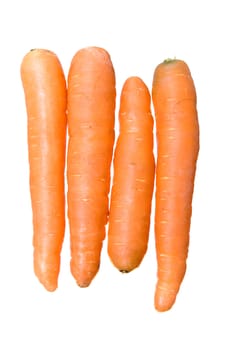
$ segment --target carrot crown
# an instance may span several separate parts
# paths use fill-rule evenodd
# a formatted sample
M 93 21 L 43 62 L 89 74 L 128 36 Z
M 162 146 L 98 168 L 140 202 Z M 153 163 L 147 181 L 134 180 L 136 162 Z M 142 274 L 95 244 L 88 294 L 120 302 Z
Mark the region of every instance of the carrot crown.
M 177 60 L 175 56 L 174 58 L 168 58 L 164 60 L 164 63 L 168 64 L 171 63 L 175 62 Z

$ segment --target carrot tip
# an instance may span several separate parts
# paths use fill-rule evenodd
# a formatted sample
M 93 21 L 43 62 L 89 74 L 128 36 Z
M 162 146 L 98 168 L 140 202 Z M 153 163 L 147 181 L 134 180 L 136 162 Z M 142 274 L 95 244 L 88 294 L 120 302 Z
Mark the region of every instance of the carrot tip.
M 57 286 L 44 286 L 48 292 L 54 292 L 57 288 Z
M 158 289 L 157 291 L 156 289 L 154 305 L 156 310 L 160 312 L 164 312 L 170 310 L 175 302 L 176 298 L 176 294 L 166 292 Z
M 131 272 L 129 271 L 131 270 L 120 269 L 119 271 L 124 274 Z
M 77 285 L 81 288 L 86 288 L 90 285 L 90 281 L 89 283 L 81 283 L 77 281 L 76 280 Z
M 37 51 L 38 53 L 42 53 L 45 54 L 45 53 L 55 55 L 53 51 L 52 53 L 52 51 L 48 49 L 38 48 L 33 48 L 28 52 L 32 52 Z
M 36 260 L 34 263 L 34 270 L 35 274 L 39 281 L 47 291 L 52 292 L 53 292 L 58 288 L 57 273 L 56 275 L 52 275 L 50 271 L 46 271 L 46 272 L 42 270 L 41 266 L 36 263 Z
M 44 281 L 40 278 L 39 280 L 40 282 L 43 286 L 48 292 L 54 292 L 57 288 L 58 287 L 57 283 L 52 283 L 49 281 Z

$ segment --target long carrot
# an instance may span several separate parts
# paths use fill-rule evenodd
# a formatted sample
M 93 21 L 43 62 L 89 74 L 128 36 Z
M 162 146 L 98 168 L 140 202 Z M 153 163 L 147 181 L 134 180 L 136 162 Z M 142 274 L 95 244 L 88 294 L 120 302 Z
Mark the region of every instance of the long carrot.
M 71 249 L 71 271 L 79 286 L 86 287 L 91 283 L 99 268 L 102 243 L 105 237 L 105 228 L 108 218 L 108 198 L 110 183 L 110 170 L 114 140 L 115 100 L 116 93 L 115 88 L 115 74 L 109 54 L 103 48 L 89 47 L 78 51 L 73 58 L 68 75 L 68 122 L 69 136 L 67 168 L 68 188 L 68 214 L 70 227 Z
M 199 149 L 199 129 L 196 105 L 196 93 L 194 83 L 187 65 L 184 61 L 174 59 L 165 61 L 156 67 L 153 78 L 152 97 L 156 118 L 158 151 L 157 160 L 155 228 L 156 244 L 158 267 L 158 278 L 155 296 L 155 308 L 159 311 L 165 311 L 171 308 L 174 303 L 186 270 L 186 261 L 188 252 L 192 202 L 196 165 Z
M 111 193 L 108 240 L 108 253 L 114 265 L 122 272 L 128 272 L 139 266 L 145 254 L 147 249 L 150 221 L 151 205 L 154 183 L 155 165 L 153 151 L 153 119 L 151 114 L 150 105 L 151 100 L 149 91 L 144 82 L 139 77 L 130 77 L 126 81 L 122 89 L 120 103 L 119 119 L 120 123 L 120 133 L 118 138 L 114 156 L 114 170 L 113 185 Z
M 35 273 L 39 280 L 47 290 L 52 291 L 57 288 L 57 283 L 60 266 L 60 253 L 63 241 L 65 226 L 64 168 L 65 164 L 66 128 L 66 96 L 67 96 L 65 79 L 61 65 L 56 55 L 51 51 L 40 49 L 36 49 L 30 51 L 23 59 L 21 66 L 21 77 L 25 95 L 25 99 L 28 119 L 28 143 L 30 174 L 30 188 L 33 218 L 34 269 Z

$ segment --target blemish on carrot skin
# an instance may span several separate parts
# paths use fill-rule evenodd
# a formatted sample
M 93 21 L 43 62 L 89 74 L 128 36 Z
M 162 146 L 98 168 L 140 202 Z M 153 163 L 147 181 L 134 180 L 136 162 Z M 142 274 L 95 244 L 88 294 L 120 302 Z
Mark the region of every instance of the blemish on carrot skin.
M 130 129 L 126 132 L 130 134 L 131 133 L 137 133 L 138 132 L 138 128 L 132 128 Z
M 115 242 L 114 245 L 120 247 L 118 246 L 125 247 L 126 243 L 124 242 Z
M 175 76 L 189 76 L 189 74 L 180 73 L 176 73 Z
M 29 135 L 29 137 L 28 135 L 29 139 L 34 138 L 39 138 L 39 135 Z
M 145 179 L 141 178 L 137 178 L 136 180 L 137 182 L 141 182 L 145 183 L 147 181 Z
M 136 188 L 136 191 L 139 192 L 144 192 L 144 189 L 142 188 Z

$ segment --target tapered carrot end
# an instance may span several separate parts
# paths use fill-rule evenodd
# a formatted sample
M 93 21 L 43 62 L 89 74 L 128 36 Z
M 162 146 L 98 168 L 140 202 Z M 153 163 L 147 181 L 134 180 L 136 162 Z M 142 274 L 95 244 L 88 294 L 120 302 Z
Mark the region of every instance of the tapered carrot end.
M 94 275 L 95 276 L 82 277 L 80 276 L 75 278 L 77 285 L 81 288 L 85 288 L 89 287 L 89 286 L 94 278 L 96 276 Z
M 124 274 L 129 273 L 135 269 L 140 265 L 141 260 L 139 261 L 138 261 L 131 260 L 127 261 L 119 263 L 114 263 L 114 265 L 120 272 Z
M 120 269 L 119 271 L 123 274 L 129 273 L 131 270 Z
M 155 309 L 160 312 L 164 312 L 170 310 L 175 302 L 176 298 L 176 294 L 172 293 L 169 291 L 165 289 L 162 289 L 158 287 L 156 289 L 154 303 Z
M 44 274 L 35 270 L 35 274 L 42 285 L 43 285 L 46 290 L 50 292 L 54 292 L 57 288 L 58 286 L 57 279 L 56 277 L 52 278 L 51 277 L 49 273 L 44 273 Z
M 52 292 L 56 290 L 58 286 L 58 278 L 60 267 L 60 259 L 55 258 L 51 261 L 51 257 L 46 257 L 42 254 L 37 251 L 35 252 L 34 253 L 34 270 L 35 274 L 40 282 L 44 287 L 47 291 Z
M 86 277 L 88 276 L 82 277 L 84 276 L 79 276 L 75 278 L 77 285 L 81 288 L 86 288 L 90 285 L 92 281 L 95 276 L 94 274 L 94 276 L 90 276 Z
M 99 269 L 99 265 L 91 266 L 90 269 L 87 269 L 87 267 L 76 265 L 75 265 L 73 260 L 71 260 L 71 273 L 75 280 L 78 286 L 82 288 L 85 288 L 89 286 L 96 275 Z
M 91 283 L 91 281 L 85 282 L 81 281 L 83 282 L 76 281 L 77 285 L 81 288 L 87 288 Z
M 46 290 L 50 292 L 53 292 L 57 289 L 58 285 L 56 281 L 52 282 L 47 280 L 42 281 L 41 279 L 40 281 L 43 285 Z
M 147 249 L 147 244 L 141 245 L 136 246 L 136 248 L 132 247 L 131 248 L 129 243 L 125 244 L 114 244 L 109 238 L 108 245 L 108 255 L 112 263 L 120 272 L 124 273 L 128 273 L 139 267 L 143 259 Z

